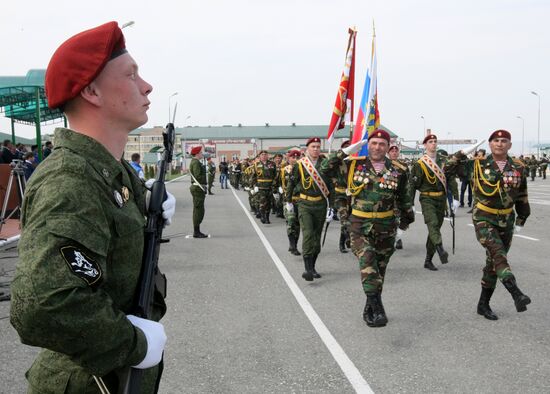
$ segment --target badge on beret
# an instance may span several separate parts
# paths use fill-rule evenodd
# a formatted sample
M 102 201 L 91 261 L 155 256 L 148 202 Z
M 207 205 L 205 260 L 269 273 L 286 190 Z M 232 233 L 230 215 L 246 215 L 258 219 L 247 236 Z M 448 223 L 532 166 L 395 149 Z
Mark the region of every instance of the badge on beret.
M 72 273 L 85 281 L 88 285 L 92 285 L 98 282 L 102 275 L 101 267 L 93 260 L 84 254 L 83 252 L 72 246 L 65 246 L 60 249 L 61 254 L 68 265 Z
M 129 189 L 125 186 L 123 186 L 121 190 L 122 194 L 122 198 L 124 203 L 126 203 L 129 199 Z
M 116 190 L 112 192 L 114 193 L 113 194 L 116 202 L 119 206 L 120 207 L 122 207 L 124 203 L 123 199 L 120 193 Z

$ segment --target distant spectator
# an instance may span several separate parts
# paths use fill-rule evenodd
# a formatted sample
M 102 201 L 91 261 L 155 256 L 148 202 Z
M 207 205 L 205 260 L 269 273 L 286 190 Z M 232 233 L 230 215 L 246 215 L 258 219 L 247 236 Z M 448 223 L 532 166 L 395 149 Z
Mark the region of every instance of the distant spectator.
M 51 154 L 53 147 L 53 145 L 51 141 L 47 141 L 44 146 L 43 155 L 44 160 L 46 158 Z
M 135 153 L 131 155 L 131 160 L 130 164 L 136 172 L 138 175 L 140 179 L 145 179 L 144 171 L 141 165 L 140 164 L 140 155 L 137 153 Z
M 23 156 L 23 161 L 24 159 L 23 165 L 25 180 L 28 180 L 32 174 L 35 168 L 34 159 L 34 153 L 32 152 L 26 152 Z
M 40 160 L 38 156 L 38 146 L 36 145 L 32 145 L 31 148 L 31 150 L 34 155 L 34 162 L 35 168 L 40 162 Z
M 226 189 L 228 188 L 227 183 L 229 166 L 228 165 L 224 158 L 220 164 L 219 165 L 220 175 L 220 179 L 219 179 L 221 186 L 222 189 Z
M 16 149 L 15 158 L 18 159 L 23 160 L 23 157 L 26 152 L 27 152 L 25 146 L 21 143 L 17 143 L 15 147 L 16 147 Z
M 10 164 L 15 157 L 15 147 L 9 139 L 7 139 L 3 141 L 1 155 L 3 163 Z

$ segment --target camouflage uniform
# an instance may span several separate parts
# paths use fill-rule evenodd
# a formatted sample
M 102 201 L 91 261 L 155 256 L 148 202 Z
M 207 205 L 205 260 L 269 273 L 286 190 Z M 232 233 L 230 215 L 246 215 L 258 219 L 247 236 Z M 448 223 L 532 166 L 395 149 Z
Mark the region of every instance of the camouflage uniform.
M 483 159 L 467 160 L 465 156 L 459 154 L 455 155 L 465 164 L 472 179 L 474 197 L 473 220 L 477 239 L 486 251 L 486 261 L 481 282 L 482 290 L 478 312 L 491 320 L 497 319 L 488 306 L 498 278 L 513 296 L 518 311 L 524 311 L 530 299 L 519 291 L 513 274 L 508 263 L 507 254 L 511 245 L 514 229 L 514 225 L 523 226 L 530 213 L 527 191 L 527 170 L 522 161 L 518 159 L 507 158 L 505 166 L 501 172 L 491 154 Z
M 258 187 L 258 192 L 256 193 L 258 200 L 258 206 L 260 213 L 260 218 L 262 223 L 266 224 L 270 223 L 269 217 L 271 206 L 271 201 L 273 192 L 273 185 L 276 175 L 276 166 L 274 162 L 270 160 L 266 160 L 265 162 L 259 161 L 254 164 L 253 170 L 251 173 L 250 180 L 251 188 Z
M 194 158 L 190 162 L 189 171 L 195 179 L 191 178 L 191 184 L 190 189 L 193 199 L 193 221 L 194 233 L 195 235 L 202 234 L 200 231 L 200 224 L 202 223 L 205 213 L 205 208 L 204 204 L 207 191 L 207 185 L 206 170 L 203 164 L 198 159 Z
M 207 162 L 208 176 L 208 194 L 212 195 L 213 194 L 211 190 L 213 185 L 214 180 L 216 171 L 216 167 L 212 160 L 211 160 Z
M 546 179 L 546 173 L 549 161 L 545 154 L 543 154 L 543 156 L 539 161 L 538 163 L 539 167 L 539 176 L 540 176 L 544 179 Z
M 287 234 L 289 241 L 289 252 L 295 255 L 300 255 L 300 253 L 297 249 L 297 243 L 299 239 L 300 231 L 300 224 L 298 218 L 298 210 L 299 210 L 297 202 L 300 196 L 295 193 L 288 193 L 293 195 L 290 200 L 287 199 L 287 190 L 289 182 L 289 179 L 292 173 L 293 167 L 292 165 L 282 166 L 279 178 L 281 181 L 281 186 L 283 190 L 283 197 L 284 203 L 293 203 L 293 210 L 289 211 L 284 205 L 284 214 L 287 225 Z
M 530 158 L 532 159 L 528 159 L 528 167 L 530 172 L 531 180 L 534 181 L 536 176 L 538 165 L 537 160 L 534 155 Z
M 411 191 L 411 200 L 414 204 L 415 191 L 419 189 L 420 193 L 419 201 L 421 205 L 424 221 L 428 228 L 428 235 L 426 243 L 426 252 L 425 267 L 436 271 L 437 269 L 432 262 L 433 255 L 437 251 L 443 264 L 448 263 L 448 253 L 443 249 L 442 242 L 441 231 L 440 230 L 444 220 L 444 216 L 447 203 L 446 192 L 446 185 L 442 184 L 438 177 L 433 173 L 431 169 L 419 160 L 413 164 L 410 175 Z M 441 170 L 447 174 L 446 165 L 447 159 L 439 153 L 437 153 L 435 161 Z M 455 199 L 458 200 L 458 193 L 457 188 L 453 188 L 452 192 Z
M 142 331 L 135 328 L 125 316 L 130 313 L 141 267 L 144 244 L 145 208 L 145 188 L 128 163 L 118 161 L 97 141 L 68 129 L 60 128 L 55 131 L 56 148 L 46 161 L 37 168 L 27 184 L 22 213 L 22 232 L 19 247 L 20 260 L 11 287 L 11 322 L 19 334 L 23 343 L 43 348 L 26 375 L 29 382 L 28 393 L 100 393 L 91 375 L 102 377 L 112 394 L 117 392 L 117 375 L 123 368 L 138 364 L 146 355 L 147 341 Z M 143 392 L 153 392 L 158 368 L 144 369 L 147 379 Z M 163 298 L 155 292 L 156 306 L 153 320 L 159 320 L 166 310 Z
M 302 163 L 303 159 L 299 159 L 293 167 L 291 175 L 288 182 L 288 188 L 285 194 L 286 201 L 290 201 L 295 194 L 299 197 L 297 204 L 298 208 L 298 217 L 300 226 L 302 230 L 302 251 L 305 269 L 303 276 L 308 281 L 312 280 L 312 274 L 316 279 L 321 277 L 317 272 L 315 268 L 317 258 L 321 250 L 321 238 L 326 217 L 327 207 L 327 200 L 324 196 L 314 180 L 312 179 Z M 334 198 L 330 192 L 332 186 L 329 178 L 320 173 L 323 180 L 329 189 L 329 205 L 332 205 L 330 198 Z M 321 159 L 319 158 L 316 163 L 313 163 L 318 172 L 321 168 Z
M 282 162 L 276 166 L 276 174 L 275 179 L 273 185 L 273 212 L 276 216 L 281 218 L 285 218 L 283 210 L 283 197 L 281 191 L 280 193 L 280 188 L 282 188 L 282 181 L 281 177 L 283 173 L 282 174 L 282 169 L 285 164 Z
M 364 156 L 351 159 L 347 184 L 347 188 L 352 196 L 350 221 L 351 247 L 359 262 L 363 290 L 367 296 L 367 302 L 364 312 L 364 318 L 369 326 L 384 326 L 387 322 L 381 299 L 381 295 L 387 266 L 390 258 L 395 251 L 394 247 L 397 227 L 405 230 L 415 219 L 412 209 L 412 202 L 405 167 L 396 161 L 385 159 L 384 167 L 380 173 L 376 172 L 369 158 Z M 344 153 L 340 151 L 323 164 L 323 172 L 325 173 L 341 165 Z M 400 224 L 394 212 L 396 207 L 400 212 Z

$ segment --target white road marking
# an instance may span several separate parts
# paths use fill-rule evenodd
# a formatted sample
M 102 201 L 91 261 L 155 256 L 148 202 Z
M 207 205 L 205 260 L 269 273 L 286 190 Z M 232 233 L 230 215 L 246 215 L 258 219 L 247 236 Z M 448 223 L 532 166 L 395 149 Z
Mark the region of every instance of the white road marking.
M 522 238 L 529 240 L 536 241 L 540 241 L 539 239 L 519 234 L 515 234 L 512 236 Z M 474 227 L 474 225 L 470 223 L 467 225 L 470 226 Z
M 231 187 L 232 192 L 248 218 L 278 270 L 298 303 L 325 345 L 335 360 L 338 364 L 350 383 L 357 393 L 373 394 L 374 392 L 353 363 L 322 321 L 294 280 L 280 259 L 248 210 L 237 195 L 233 187 Z

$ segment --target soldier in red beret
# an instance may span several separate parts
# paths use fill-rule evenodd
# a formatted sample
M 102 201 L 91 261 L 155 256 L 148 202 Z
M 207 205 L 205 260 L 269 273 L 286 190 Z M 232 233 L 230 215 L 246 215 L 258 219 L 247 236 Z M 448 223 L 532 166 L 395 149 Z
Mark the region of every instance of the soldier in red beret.
M 397 162 L 386 158 L 390 142 L 390 134 L 384 130 L 378 129 L 369 134 L 368 138 L 340 150 L 322 164 L 321 174 L 332 174 L 343 165 L 343 159 L 347 157 L 350 163 L 347 176 L 346 193 L 352 197 L 351 206 L 351 213 L 349 217 L 352 251 L 359 260 L 362 287 L 367 299 L 363 312 L 363 318 L 369 327 L 383 327 L 389 322 L 381 298 L 387 266 L 394 251 L 397 229 L 406 230 L 415 219 L 413 211 L 409 183 L 406 176 L 406 167 Z M 349 156 L 360 151 L 364 144 L 368 144 L 368 156 Z M 394 213 L 399 210 L 399 217 Z
M 193 235 L 194 238 L 207 238 L 208 236 L 200 231 L 200 226 L 204 218 L 205 212 L 205 208 L 204 204 L 207 191 L 207 182 L 206 169 L 201 160 L 203 157 L 202 150 L 202 146 L 199 145 L 192 148 L 190 153 L 193 157 L 189 167 L 189 172 L 191 179 L 190 191 L 192 195 L 193 203 L 193 226 L 194 230 Z
M 137 63 L 126 50 L 124 37 L 116 22 L 110 22 L 71 37 L 54 52 L 46 72 L 45 85 L 49 107 L 63 109 L 71 129 L 59 128 L 55 131 L 56 146 L 50 156 L 36 169 L 27 186 L 22 214 L 22 233 L 19 245 L 20 259 L 12 286 L 11 322 L 25 344 L 43 348 L 27 374 L 29 384 L 28 393 L 61 392 L 70 393 L 99 392 L 97 384 L 105 385 L 112 394 L 119 391 L 120 373 L 130 367 L 144 370 L 141 393 L 154 393 L 166 337 L 163 325 L 157 322 L 167 311 L 162 294 L 155 292 L 154 321 L 129 315 L 139 279 L 144 248 L 144 233 L 146 209 L 146 188 L 133 169 L 122 157 L 129 133 L 147 122 L 147 113 L 152 86 L 139 76 Z M 164 216 L 168 225 L 175 208 L 175 199 L 168 193 L 169 197 L 163 204 Z
M 280 175 L 283 201 L 283 210 L 286 221 L 287 229 L 287 235 L 289 242 L 289 247 L 288 251 L 292 254 L 298 256 L 302 255 L 297 248 L 297 243 L 299 239 L 300 231 L 300 226 L 298 218 L 298 208 L 296 203 L 300 197 L 295 191 L 289 200 L 287 195 L 289 180 L 292 174 L 293 168 L 296 162 L 300 158 L 301 154 L 300 149 L 290 149 L 287 154 L 286 165 L 282 166 Z M 288 203 L 293 205 L 293 210 L 288 210 Z

